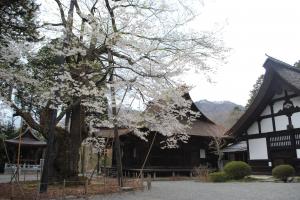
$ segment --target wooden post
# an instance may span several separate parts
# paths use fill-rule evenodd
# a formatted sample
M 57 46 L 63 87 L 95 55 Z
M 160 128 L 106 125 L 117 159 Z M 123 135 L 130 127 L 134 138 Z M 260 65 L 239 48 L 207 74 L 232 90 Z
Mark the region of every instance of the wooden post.
M 13 183 L 10 183 L 11 187 L 11 192 L 10 199 L 12 200 L 14 196 L 14 188 Z
M 111 109 L 113 117 L 114 133 L 114 139 L 113 148 L 115 152 L 116 165 L 117 169 L 117 173 L 118 183 L 119 187 L 123 187 L 123 176 L 122 161 L 122 157 L 120 141 L 118 129 L 118 124 L 117 117 L 118 113 L 117 113 L 116 94 L 115 87 L 111 85 L 110 87 L 111 99 Z M 112 67 L 113 65 L 113 57 L 110 50 L 108 50 L 108 57 L 109 67 Z M 114 76 L 113 71 L 110 75 L 109 82 L 112 83 L 114 82 Z
M 156 172 L 154 172 L 153 175 L 153 179 L 156 179 Z
M 19 140 L 18 147 L 17 162 L 17 181 L 19 181 L 20 169 L 20 158 L 21 144 L 22 129 L 23 125 L 22 127 L 23 124 L 21 120 L 21 125 L 19 133 Z
M 63 183 L 63 185 L 62 198 L 65 199 L 65 188 L 66 182 L 64 178 Z
M 105 173 L 103 178 L 104 184 L 104 192 L 106 192 L 106 173 Z
M 84 191 L 85 195 L 87 195 L 88 185 L 88 178 L 85 182 L 85 193 Z
M 39 190 L 40 186 L 40 182 L 38 182 L 37 186 L 36 199 L 35 197 L 36 200 L 40 199 L 40 197 L 39 194 L 40 196 Z
M 172 177 L 175 177 L 175 172 L 173 171 L 172 173 Z
M 97 155 L 97 176 L 99 176 L 100 170 L 100 152 L 98 152 Z
M 147 178 L 147 189 L 150 190 L 151 190 L 151 175 L 148 175 Z

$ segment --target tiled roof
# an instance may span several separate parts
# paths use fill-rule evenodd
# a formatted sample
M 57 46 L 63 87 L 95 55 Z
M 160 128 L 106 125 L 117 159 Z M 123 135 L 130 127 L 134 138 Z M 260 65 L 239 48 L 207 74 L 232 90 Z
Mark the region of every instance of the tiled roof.
M 46 142 L 39 139 L 38 137 L 34 135 L 30 129 L 31 128 L 27 128 L 21 135 L 21 145 L 34 146 L 46 146 L 47 144 Z M 18 136 L 12 139 L 5 140 L 5 142 L 12 144 L 19 144 L 20 139 L 19 141 L 20 136 Z

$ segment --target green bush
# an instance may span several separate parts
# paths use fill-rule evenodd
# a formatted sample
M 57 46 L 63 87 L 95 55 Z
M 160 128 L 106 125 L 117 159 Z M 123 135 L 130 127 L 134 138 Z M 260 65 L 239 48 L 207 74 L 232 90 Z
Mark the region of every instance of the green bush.
M 223 172 L 214 172 L 209 174 L 209 180 L 213 182 L 226 182 L 228 179 L 228 177 L 226 173 L 222 171 Z
M 236 180 L 241 179 L 251 174 L 251 168 L 247 163 L 240 161 L 231 161 L 225 165 L 224 170 L 228 177 Z
M 281 179 L 281 180 L 286 182 L 288 178 L 294 176 L 295 172 L 295 169 L 290 165 L 279 165 L 272 169 L 272 175 L 276 178 Z

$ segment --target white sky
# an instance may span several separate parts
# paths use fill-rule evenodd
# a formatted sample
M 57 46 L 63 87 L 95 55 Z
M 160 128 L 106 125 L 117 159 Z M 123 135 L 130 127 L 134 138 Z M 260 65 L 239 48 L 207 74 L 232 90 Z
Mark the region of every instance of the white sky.
M 271 56 L 293 65 L 298 60 L 300 60 L 300 55 L 297 51 L 300 44 L 300 12 L 300 0 L 204 0 L 202 5 L 199 0 L 199 7 L 194 9 L 201 13 L 193 23 L 194 29 L 199 30 L 216 30 L 223 35 L 220 36 L 224 42 L 226 47 L 232 49 L 228 54 L 226 62 L 218 66 L 216 72 L 210 76 L 214 82 L 213 84 L 207 82 L 205 78 L 200 74 L 196 74 L 192 72 L 182 76 L 182 80 L 196 87 L 191 91 L 191 95 L 194 101 L 205 99 L 216 101 L 228 100 L 238 104 L 245 105 L 249 97 L 249 92 L 259 75 L 264 74 L 264 69 L 262 66 L 266 58 L 265 53 Z M 49 8 L 54 7 L 56 10 L 56 5 L 53 0 L 44 0 L 47 6 L 42 8 L 41 14 L 46 13 L 49 18 Z M 48 12 L 43 12 L 44 8 Z
M 190 74 L 189 76 L 185 76 L 185 81 L 195 86 L 191 93 L 193 100 L 205 99 L 217 101 L 222 100 L 229 100 L 238 104 L 245 105 L 249 97 L 249 92 L 259 75 L 264 73 L 264 69 L 262 66 L 266 58 L 265 53 L 271 56 L 293 65 L 298 60 L 300 60 L 300 52 L 298 52 L 300 45 L 300 10 L 300 0 L 284 0 L 286 1 L 273 0 L 208 0 L 201 9 L 202 14 L 199 17 L 199 23 L 197 29 L 205 27 L 211 28 L 222 27 L 223 40 L 226 46 L 231 49 L 226 63 L 219 66 L 217 72 L 211 76 L 215 84 L 209 84 L 204 78 L 199 75 Z

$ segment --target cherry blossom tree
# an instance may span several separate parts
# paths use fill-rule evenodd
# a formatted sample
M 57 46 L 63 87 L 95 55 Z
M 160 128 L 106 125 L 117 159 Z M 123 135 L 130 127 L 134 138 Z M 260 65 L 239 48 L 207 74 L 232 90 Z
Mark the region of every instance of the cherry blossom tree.
M 51 11 L 49 5 L 49 15 L 52 13 L 60 18 L 44 21 L 41 33 L 48 37 L 50 32 L 57 37 L 39 50 L 37 54 L 27 47 L 18 50 L 19 60 L 20 64 L 9 67 L 1 67 L 0 74 L 2 84 L 1 93 L 1 98 L 5 102 L 34 129 L 42 133 L 48 141 L 47 154 L 48 177 L 52 180 L 70 179 L 78 177 L 79 148 L 83 140 L 103 126 L 114 128 L 116 149 L 119 153 L 118 136 L 118 126 L 127 127 L 143 138 L 152 131 L 159 132 L 167 138 L 163 147 L 176 147 L 178 140 L 186 141 L 188 138 L 185 132 L 190 123 L 181 124 L 180 120 L 184 118 L 191 122 L 193 118 L 189 109 L 191 103 L 182 98 L 187 89 L 179 86 L 183 83 L 176 81 L 176 77 L 187 70 L 207 71 L 211 69 L 208 62 L 223 60 L 225 50 L 221 42 L 215 38 L 213 33 L 187 31 L 189 23 L 197 15 L 192 8 L 196 1 L 185 2 L 178 0 L 171 1 L 137 0 L 91 0 L 83 1 L 71 0 L 67 1 L 53 0 L 57 8 Z M 136 112 L 132 107 L 140 104 L 139 109 L 145 108 L 145 112 Z M 140 127 L 147 127 L 148 132 L 142 132 Z M 8 58 L 12 56 L 11 51 L 6 51 Z M 151 104 L 153 109 L 146 109 Z M 120 164 L 120 154 L 117 158 Z

